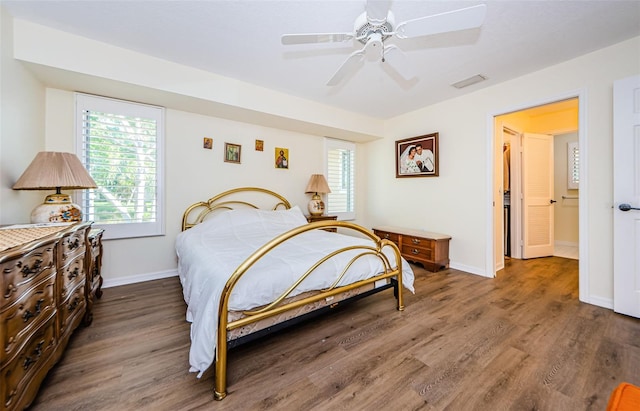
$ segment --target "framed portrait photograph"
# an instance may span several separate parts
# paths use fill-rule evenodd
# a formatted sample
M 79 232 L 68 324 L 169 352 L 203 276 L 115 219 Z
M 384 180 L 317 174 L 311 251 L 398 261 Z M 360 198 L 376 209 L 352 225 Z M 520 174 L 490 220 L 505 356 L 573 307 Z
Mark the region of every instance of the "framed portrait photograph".
M 258 151 L 263 151 L 264 149 L 264 142 L 265 141 L 256 139 L 255 142 L 255 150 Z
M 203 140 L 203 148 L 206 149 L 212 149 L 213 147 L 213 140 L 212 138 L 204 137 Z
M 288 169 L 289 167 L 289 150 L 286 148 L 275 147 L 275 167 L 281 169 Z
M 438 132 L 425 135 L 399 140 L 395 142 L 396 148 L 396 178 L 405 177 L 430 177 L 439 175 L 439 165 Z
M 224 161 L 234 163 L 241 164 L 241 145 L 229 143 L 225 143 L 224 157 Z

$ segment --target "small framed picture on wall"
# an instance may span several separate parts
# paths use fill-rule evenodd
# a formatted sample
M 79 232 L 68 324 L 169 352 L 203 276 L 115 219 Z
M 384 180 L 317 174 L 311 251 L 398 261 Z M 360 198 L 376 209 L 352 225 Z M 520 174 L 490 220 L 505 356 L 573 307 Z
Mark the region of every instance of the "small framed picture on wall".
M 289 167 L 289 150 L 286 148 L 275 147 L 275 167 L 277 168 L 284 169 L 288 169 Z
M 225 143 L 224 160 L 226 162 L 241 164 L 241 145 L 229 143 Z

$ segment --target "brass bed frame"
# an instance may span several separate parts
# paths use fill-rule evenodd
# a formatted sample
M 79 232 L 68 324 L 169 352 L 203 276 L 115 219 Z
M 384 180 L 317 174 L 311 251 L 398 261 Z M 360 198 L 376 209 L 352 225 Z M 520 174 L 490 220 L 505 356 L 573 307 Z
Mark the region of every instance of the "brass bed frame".
M 365 228 L 352 223 L 341 221 L 318 221 L 295 228 L 274 238 L 259 248 L 237 267 L 223 288 L 218 313 L 217 340 L 214 363 L 215 371 L 214 396 L 215 400 L 222 400 L 227 394 L 226 388 L 227 350 L 250 340 L 286 327 L 294 323 L 335 307 L 344 302 L 351 301 L 393 287 L 397 310 L 404 311 L 402 281 L 402 261 L 398 247 L 390 241 L 380 238 Z M 239 278 L 263 256 L 281 244 L 296 236 L 311 230 L 321 230 L 327 228 L 337 228 L 357 233 L 371 240 L 371 245 L 350 246 L 339 249 L 313 263 L 305 273 L 281 295 L 268 305 L 241 312 L 230 312 L 228 308 L 230 295 Z M 182 231 L 188 229 L 202 222 L 210 215 L 215 212 L 245 207 L 274 210 L 291 208 L 290 203 L 282 196 L 267 189 L 255 187 L 242 187 L 223 192 L 207 200 L 196 203 L 187 208 L 182 218 Z M 316 268 L 336 255 L 353 250 L 361 251 L 343 269 L 337 280 L 329 288 L 289 298 L 290 293 L 312 273 Z M 342 286 L 337 285 L 350 267 L 356 260 L 368 255 L 373 255 L 381 260 L 385 269 L 382 273 L 368 279 Z M 233 199 L 237 195 L 241 196 L 252 195 L 257 199 L 269 198 L 272 204 L 275 198 L 276 204 L 265 208 L 243 199 Z M 392 248 L 396 264 L 392 264 L 382 250 L 386 247 Z

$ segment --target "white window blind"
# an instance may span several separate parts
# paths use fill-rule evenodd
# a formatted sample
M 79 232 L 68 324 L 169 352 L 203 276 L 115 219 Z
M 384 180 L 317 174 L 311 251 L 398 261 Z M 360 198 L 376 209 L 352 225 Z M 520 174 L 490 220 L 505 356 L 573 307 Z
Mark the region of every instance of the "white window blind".
M 330 139 L 326 139 L 325 143 L 326 151 L 326 170 L 327 180 L 332 193 L 328 193 L 327 204 L 327 213 L 333 215 L 337 215 L 340 220 L 348 220 L 355 219 L 355 144 L 339 140 Z
M 163 145 L 163 124 L 164 108 L 76 93 L 76 122 L 78 142 L 78 154 L 99 188 L 85 192 L 82 201 L 82 205 L 86 218 L 105 229 L 105 238 L 120 238 L 159 235 L 164 234 L 162 173 Z
M 579 162 L 580 164 L 579 147 L 578 142 L 569 142 L 568 145 L 568 189 L 579 189 Z

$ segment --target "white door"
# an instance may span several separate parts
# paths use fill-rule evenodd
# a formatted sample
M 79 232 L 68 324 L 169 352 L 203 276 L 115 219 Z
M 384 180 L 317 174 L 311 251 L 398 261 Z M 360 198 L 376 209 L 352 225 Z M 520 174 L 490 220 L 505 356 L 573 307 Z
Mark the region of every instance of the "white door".
M 549 135 L 524 133 L 522 144 L 522 180 L 523 202 L 523 240 L 522 255 L 523 259 L 552 256 L 554 252 L 554 176 L 553 137 Z
M 614 289 L 614 311 L 624 314 L 640 318 L 640 76 L 634 76 L 614 82 L 614 136 L 613 140 L 614 188 Z

